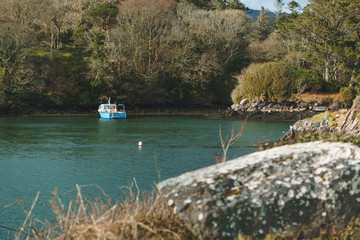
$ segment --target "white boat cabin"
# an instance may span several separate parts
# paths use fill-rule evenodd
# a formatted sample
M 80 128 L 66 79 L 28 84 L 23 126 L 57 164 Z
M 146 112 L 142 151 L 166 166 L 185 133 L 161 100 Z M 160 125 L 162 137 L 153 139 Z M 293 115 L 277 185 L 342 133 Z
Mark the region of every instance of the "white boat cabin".
M 101 104 L 99 107 L 98 111 L 100 112 L 111 113 L 125 112 L 125 108 L 123 104 L 119 104 L 118 106 L 115 104 Z

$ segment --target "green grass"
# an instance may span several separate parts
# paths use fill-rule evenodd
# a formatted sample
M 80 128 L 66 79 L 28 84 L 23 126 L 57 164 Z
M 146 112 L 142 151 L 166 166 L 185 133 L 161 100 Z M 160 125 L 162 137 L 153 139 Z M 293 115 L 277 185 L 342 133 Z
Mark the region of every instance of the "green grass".
M 49 57 L 50 58 L 51 51 L 50 48 L 38 47 L 32 47 L 34 48 L 27 49 L 27 54 L 31 56 L 45 57 Z M 53 58 L 57 58 L 58 57 L 63 58 L 67 58 L 72 56 L 72 49 L 64 48 L 60 49 L 53 49 Z

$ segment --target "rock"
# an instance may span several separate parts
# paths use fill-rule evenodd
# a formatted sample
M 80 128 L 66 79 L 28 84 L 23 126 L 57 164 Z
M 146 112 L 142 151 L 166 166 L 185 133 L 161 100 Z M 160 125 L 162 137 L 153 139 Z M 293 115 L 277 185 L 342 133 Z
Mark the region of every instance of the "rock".
M 328 109 L 331 111 L 335 111 L 339 109 L 340 107 L 340 106 L 339 102 L 335 101 L 336 102 L 332 102 L 329 106 Z
M 251 107 L 255 108 L 259 108 L 257 107 L 263 102 L 260 100 L 253 100 L 253 101 L 249 103 L 249 109 Z
M 346 115 L 342 124 L 341 125 L 339 130 L 352 133 L 352 135 L 357 135 L 359 132 L 359 128 L 360 124 L 359 120 L 360 106 L 360 96 L 357 96 L 353 102 L 353 104 L 351 108 Z
M 360 212 L 360 147 L 347 143 L 333 143 L 312 142 L 300 144 L 289 145 L 251 154 L 229 161 L 178 176 L 159 183 L 158 188 L 175 212 L 192 230 L 201 239 L 235 239 L 240 234 L 256 237 L 262 237 L 267 233 L 279 230 L 301 230 L 307 225 L 314 229 L 326 223 L 339 224 L 343 223 Z
M 249 102 L 248 99 L 243 99 L 240 103 L 240 105 L 244 106 Z
M 253 112 L 258 111 L 258 110 L 257 106 L 252 106 L 248 108 L 247 111 L 248 112 Z
M 352 107 L 347 113 L 342 122 L 340 126 L 330 126 L 329 121 L 332 119 L 327 115 L 320 121 L 314 121 L 310 119 L 299 120 L 293 125 L 291 134 L 287 133 L 288 137 L 292 137 L 298 133 L 306 131 L 318 131 L 337 132 L 341 132 L 346 135 L 352 137 L 356 137 L 354 138 L 360 137 L 360 95 L 354 101 Z M 314 106 L 314 111 L 322 111 L 328 108 L 325 106 Z M 338 107 L 338 103 L 332 103 L 335 105 L 330 105 L 329 108 L 335 109 Z
M 313 108 L 314 111 L 319 112 L 323 112 L 328 110 L 328 107 L 326 106 L 319 106 L 315 105 Z
M 310 105 L 309 103 L 305 102 L 301 102 L 297 104 L 298 108 L 304 109 L 308 109 Z
M 240 104 L 232 104 L 231 107 L 232 110 L 237 111 L 241 108 Z

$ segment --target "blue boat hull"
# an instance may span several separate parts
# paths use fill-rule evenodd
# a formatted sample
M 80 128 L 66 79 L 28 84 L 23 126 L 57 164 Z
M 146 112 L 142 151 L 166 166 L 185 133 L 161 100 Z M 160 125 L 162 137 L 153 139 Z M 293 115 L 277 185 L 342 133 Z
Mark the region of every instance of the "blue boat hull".
M 99 112 L 99 113 L 101 117 L 101 118 L 112 119 L 126 119 L 126 113 L 111 113 Z

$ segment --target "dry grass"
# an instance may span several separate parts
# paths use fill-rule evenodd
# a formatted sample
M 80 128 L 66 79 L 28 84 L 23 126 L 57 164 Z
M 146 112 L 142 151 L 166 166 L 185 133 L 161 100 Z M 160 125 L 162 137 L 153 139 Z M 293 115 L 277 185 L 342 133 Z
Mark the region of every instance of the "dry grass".
M 342 101 L 341 97 L 339 93 L 318 93 L 314 94 L 310 93 L 304 93 L 302 94 L 297 94 L 296 97 L 305 102 L 321 102 L 324 100 L 329 99 L 333 99 L 331 100 L 336 101 L 341 102 Z
M 30 210 L 27 212 L 27 216 L 22 227 L 15 233 L 15 239 L 34 239 L 38 240 L 57 239 L 76 239 L 80 240 L 85 239 L 106 239 L 110 240 L 115 239 L 196 239 L 189 229 L 172 211 L 167 205 L 160 194 L 151 193 L 143 195 L 141 202 L 138 188 L 137 194 L 133 193 L 132 188 L 126 188 L 128 192 L 126 200 L 112 204 L 111 200 L 104 194 L 104 200 L 90 200 L 84 199 L 82 192 L 83 186 L 76 185 L 77 194 L 76 199 L 72 201 L 65 207 L 60 198 L 56 190 L 53 193 L 53 197 L 50 202 L 56 220 L 44 222 L 35 221 L 30 216 L 33 209 L 36 203 L 38 195 L 34 200 Z

